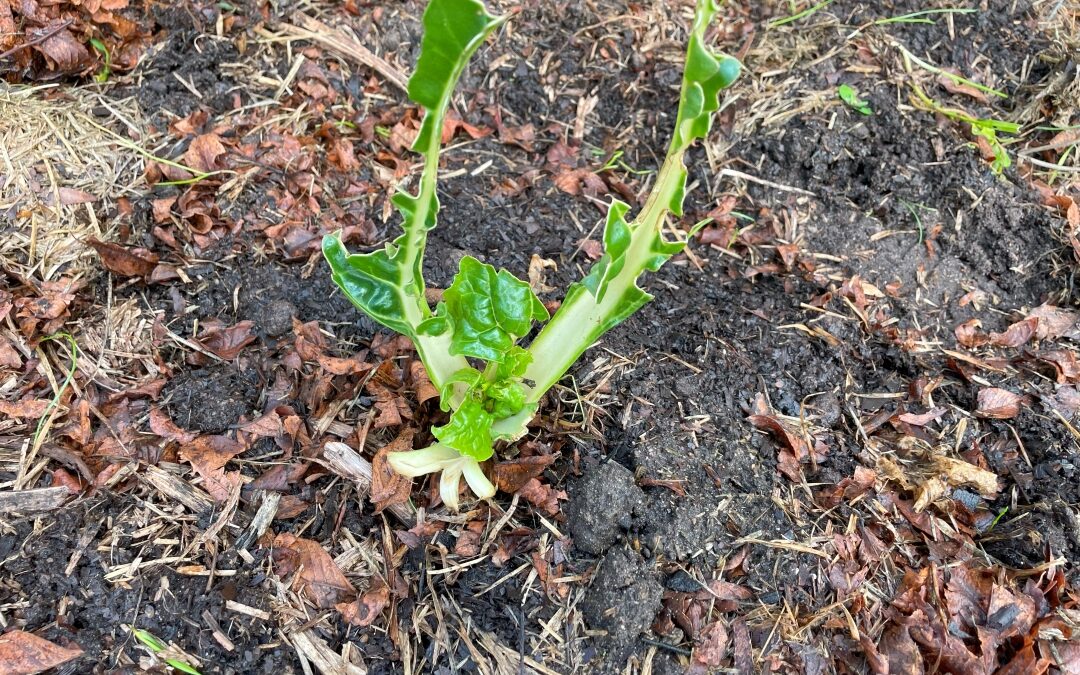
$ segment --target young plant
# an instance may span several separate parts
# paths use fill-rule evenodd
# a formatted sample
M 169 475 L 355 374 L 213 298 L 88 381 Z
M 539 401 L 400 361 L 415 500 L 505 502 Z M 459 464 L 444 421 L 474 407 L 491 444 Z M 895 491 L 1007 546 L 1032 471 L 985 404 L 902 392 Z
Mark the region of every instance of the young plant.
M 718 9 L 717 0 L 697 0 L 674 134 L 650 195 L 635 219 L 626 221 L 630 206 L 616 199 L 609 204 L 603 241 L 605 252 L 583 280 L 572 285 L 552 318 L 526 282 L 467 255 L 453 281 L 434 311 L 425 299 L 422 260 L 428 233 L 435 225 L 439 207 L 436 182 L 443 125 L 452 92 L 472 53 L 505 18 L 490 15 L 479 0 L 431 0 L 424 14 L 420 57 L 408 87 L 410 98 L 425 109 L 424 119 L 413 147 L 425 160 L 417 194 L 398 193 L 392 200 L 403 216 L 403 234 L 382 249 L 364 254 L 349 254 L 338 234 L 325 237 L 322 248 L 336 283 L 358 308 L 383 325 L 411 338 L 433 384 L 440 390 L 442 409 L 451 413 L 448 423 L 431 429 L 437 443 L 423 449 L 389 454 L 392 469 L 411 478 L 441 471 L 440 492 L 445 505 L 456 510 L 461 476 L 479 498 L 491 498 L 496 491 L 480 464 L 494 455 L 494 443 L 522 438 L 543 397 L 594 342 L 653 298 L 636 284 L 643 272 L 654 271 L 686 246 L 686 240 L 667 240 L 662 232 L 669 214 L 682 217 L 687 173 L 683 157 L 690 145 L 708 134 L 721 92 L 740 74 L 736 59 L 713 52 L 705 43 L 705 32 Z M 518 343 L 531 332 L 534 322 L 548 322 L 526 348 Z
M 868 101 L 862 99 L 854 88 L 846 84 L 840 84 L 837 90 L 838 95 L 841 100 L 850 107 L 860 113 L 868 116 L 874 114 Z

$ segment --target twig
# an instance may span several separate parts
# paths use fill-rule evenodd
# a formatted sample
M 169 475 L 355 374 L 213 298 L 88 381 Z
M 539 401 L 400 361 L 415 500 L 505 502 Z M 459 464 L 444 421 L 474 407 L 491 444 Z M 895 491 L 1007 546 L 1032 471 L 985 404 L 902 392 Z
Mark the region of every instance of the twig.
M 720 171 L 720 177 L 730 176 L 753 182 L 782 191 L 795 193 L 813 197 L 818 196 L 814 193 L 803 189 L 777 183 L 753 176 L 733 169 L 725 168 Z
M 24 49 L 37 45 L 46 41 L 64 29 L 71 25 L 72 21 L 70 19 L 63 22 L 48 32 L 32 40 L 11 48 L 0 55 L 0 59 L 6 58 Z
M 394 66 L 375 54 L 352 36 L 339 29 L 334 28 L 312 17 L 302 13 L 295 13 L 292 18 L 301 26 L 283 23 L 282 27 L 297 37 L 318 42 L 347 57 L 353 59 L 377 72 L 401 90 L 408 93 L 408 79 Z

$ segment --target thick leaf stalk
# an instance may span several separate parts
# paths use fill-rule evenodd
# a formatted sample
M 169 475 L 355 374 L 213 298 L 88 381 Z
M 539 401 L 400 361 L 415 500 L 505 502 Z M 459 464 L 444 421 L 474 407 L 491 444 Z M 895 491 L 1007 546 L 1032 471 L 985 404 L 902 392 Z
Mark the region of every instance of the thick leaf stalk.
M 419 326 L 433 315 L 426 300 L 422 266 L 428 231 L 435 227 L 439 208 L 436 187 L 442 129 L 452 93 L 469 59 L 483 41 L 505 19 L 490 15 L 479 0 L 432 0 L 424 13 L 421 54 L 408 86 L 410 98 L 425 109 L 425 115 L 412 149 L 424 155 L 424 166 L 417 195 L 400 192 L 391 199 L 403 217 L 403 233 L 383 249 L 364 254 L 349 254 L 338 233 L 323 239 L 323 253 L 330 265 L 334 281 L 357 307 L 381 324 L 412 339 L 433 383 L 439 387 L 468 364 L 463 356 L 451 354 L 451 335 L 422 333 Z
M 712 51 L 705 43 L 705 32 L 719 8 L 715 0 L 698 0 L 688 48 L 679 106 L 673 137 L 653 190 L 639 214 L 629 223 L 624 219 L 630 206 L 614 199 L 609 207 L 604 234 L 604 253 L 581 282 L 572 285 L 558 311 L 528 348 L 533 360 L 523 378 L 530 383 L 527 400 L 534 404 L 567 372 L 572 365 L 597 339 L 637 311 L 653 297 L 638 286 L 638 279 L 645 271 L 655 271 L 686 245 L 686 241 L 668 241 L 662 233 L 668 214 L 682 216 L 687 174 L 683 156 L 694 142 L 709 135 L 714 113 L 719 109 L 721 92 L 733 83 L 741 70 L 737 59 Z M 494 433 L 498 438 L 517 439 L 525 432 L 526 412 L 496 423 Z

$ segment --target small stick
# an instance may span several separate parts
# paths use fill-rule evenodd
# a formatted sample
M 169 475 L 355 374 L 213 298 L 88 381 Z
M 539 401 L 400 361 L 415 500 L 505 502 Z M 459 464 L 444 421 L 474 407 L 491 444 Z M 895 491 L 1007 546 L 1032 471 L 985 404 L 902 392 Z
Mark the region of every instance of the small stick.
M 729 176 L 753 182 L 782 191 L 795 193 L 813 197 L 818 196 L 814 193 L 803 189 L 777 183 L 753 176 L 733 169 L 725 168 L 720 171 L 720 177 Z
M 343 31 L 332 27 L 312 17 L 302 13 L 296 13 L 293 18 L 302 26 L 283 23 L 282 27 L 297 37 L 318 42 L 347 57 L 353 59 L 377 72 L 402 91 L 408 93 L 408 80 L 396 67 L 375 54 L 353 37 Z
M 23 513 L 36 513 L 50 511 L 60 508 L 71 495 L 67 487 L 46 487 L 27 490 L 20 490 L 0 493 L 0 515 L 14 512 Z

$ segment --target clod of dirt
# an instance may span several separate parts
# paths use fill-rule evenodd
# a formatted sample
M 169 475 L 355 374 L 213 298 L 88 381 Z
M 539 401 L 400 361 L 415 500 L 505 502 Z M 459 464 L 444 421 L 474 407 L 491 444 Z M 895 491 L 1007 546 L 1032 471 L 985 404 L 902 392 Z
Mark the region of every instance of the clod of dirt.
M 297 309 L 289 300 L 277 299 L 267 303 L 264 311 L 259 316 L 257 324 L 266 334 L 272 337 L 279 337 L 289 332 L 292 328 L 292 321 L 297 315 Z
M 628 647 L 632 647 L 636 638 L 649 627 L 660 609 L 663 589 L 655 573 L 637 553 L 626 547 L 620 547 L 607 554 L 581 606 L 585 618 L 590 627 L 607 631 L 606 643 L 610 653 L 597 655 L 596 667 L 616 669 L 620 659 L 616 657 Z
M 645 494 L 636 484 L 632 472 L 615 462 L 609 461 L 586 469 L 585 476 L 570 485 L 571 502 L 564 508 L 575 546 L 581 550 L 594 555 L 600 555 L 617 541 L 622 533 L 630 528 L 634 516 L 640 514 L 645 502 Z
M 254 408 L 259 389 L 256 376 L 249 371 L 239 372 L 228 366 L 217 368 L 207 368 L 182 373 L 169 382 L 164 391 L 167 402 L 166 408 L 172 420 L 183 429 L 207 433 L 221 433 L 236 423 L 240 417 Z

